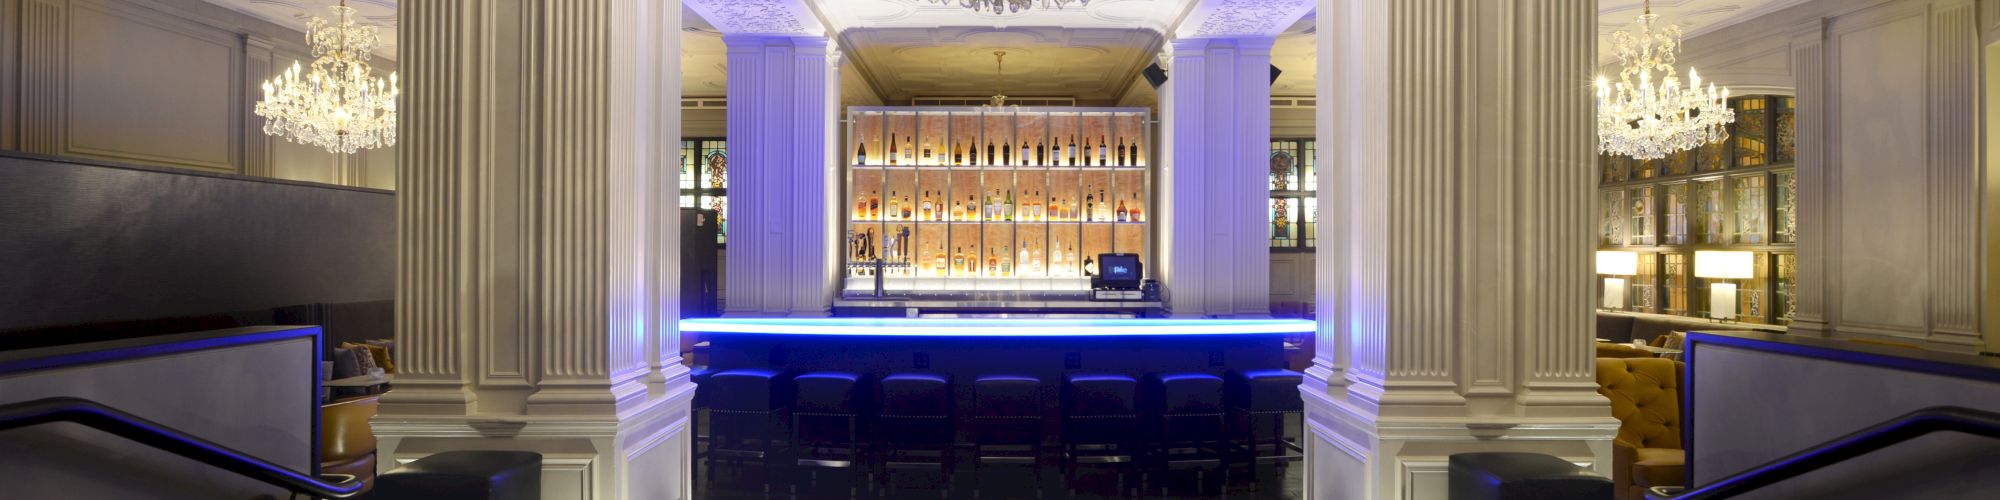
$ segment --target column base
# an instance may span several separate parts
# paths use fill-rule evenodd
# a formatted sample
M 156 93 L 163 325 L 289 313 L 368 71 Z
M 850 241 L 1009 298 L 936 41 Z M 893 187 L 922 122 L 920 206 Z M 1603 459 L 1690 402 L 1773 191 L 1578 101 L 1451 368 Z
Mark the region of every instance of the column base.
M 1304 444 L 1308 469 L 1305 498 L 1348 500 L 1397 500 L 1411 498 L 1447 498 L 1449 456 L 1453 453 L 1503 451 L 1544 453 L 1587 466 L 1608 477 L 1611 472 L 1612 442 L 1620 426 L 1601 402 L 1578 410 L 1595 409 L 1596 416 L 1559 417 L 1461 414 L 1454 416 L 1392 416 L 1408 408 L 1374 408 L 1365 401 L 1350 401 L 1339 385 L 1330 391 L 1313 389 L 1324 381 L 1310 381 L 1301 388 L 1306 403 Z M 1589 415 L 1592 411 L 1570 412 Z
M 496 450 L 529 451 L 543 453 L 542 497 L 549 500 L 692 499 L 690 451 L 695 435 L 689 427 L 689 410 L 694 385 L 681 383 L 678 390 L 644 391 L 645 401 L 624 415 L 380 415 L 371 421 L 377 439 L 378 473 L 435 453 L 456 450 Z

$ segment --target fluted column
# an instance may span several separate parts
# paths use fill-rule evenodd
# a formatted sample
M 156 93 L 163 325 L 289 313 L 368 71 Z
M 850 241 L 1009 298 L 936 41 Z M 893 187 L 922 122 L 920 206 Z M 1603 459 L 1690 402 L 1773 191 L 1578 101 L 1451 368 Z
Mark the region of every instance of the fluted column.
M 1825 51 L 1826 19 L 1814 18 L 1792 28 L 1790 43 L 1793 54 L 1796 98 L 1795 105 L 1796 161 L 1797 263 L 1793 321 L 1789 326 L 1789 331 L 1805 335 L 1824 336 L 1831 320 L 1825 299 L 1828 274 L 1825 270 L 1832 227 L 1826 217 L 1834 174 L 1828 163 L 1827 105 Z
M 1974 4 L 1966 2 L 1941 2 L 1933 6 L 1930 15 L 1929 67 L 1933 68 L 1928 90 L 1931 121 L 1928 147 L 1931 161 L 1929 214 L 1933 239 L 1928 256 L 1932 298 L 1928 301 L 1930 320 L 1927 342 L 1940 349 L 1974 352 L 1982 349 L 1980 275 L 1972 270 L 1981 269 L 1982 174 L 1979 139 L 1980 109 L 1975 104 L 1980 93 L 1980 37 Z
M 1594 66 L 1596 8 L 1588 2 L 1320 0 L 1317 14 L 1320 75 L 1319 97 L 1321 221 L 1318 352 L 1304 386 L 1313 476 L 1355 479 L 1307 485 L 1316 498 L 1404 498 L 1434 495 L 1412 479 L 1440 473 L 1449 453 L 1461 451 L 1531 451 L 1551 454 L 1609 471 L 1610 441 L 1617 428 L 1606 401 L 1595 393 L 1590 295 L 1595 132 L 1589 80 Z
M 731 240 L 727 250 L 725 314 L 733 316 L 824 316 L 830 313 L 832 280 L 827 270 L 829 247 L 827 215 L 829 181 L 826 174 L 833 152 L 829 149 L 833 107 L 828 106 L 828 87 L 836 84 L 837 74 L 830 72 L 829 39 L 819 36 L 761 35 L 725 35 L 729 65 L 728 126 L 733 161 L 728 186 L 732 200 Z
M 1276 37 L 1261 35 L 1237 35 L 1225 37 L 1185 38 L 1171 41 L 1169 82 L 1162 114 L 1172 137 L 1169 166 L 1163 169 L 1170 191 L 1167 273 L 1168 308 L 1175 316 L 1269 316 L 1268 186 L 1264 176 L 1269 145 L 1270 49 Z
M 677 0 L 585 0 L 562 2 L 488 2 L 481 0 L 438 0 L 400 3 L 403 83 L 399 180 L 398 378 L 373 423 L 383 470 L 434 452 L 456 449 L 526 449 L 545 454 L 544 483 L 579 485 L 561 498 L 687 498 L 687 405 L 693 391 L 677 353 L 678 170 L 670 165 L 678 151 L 680 6 Z

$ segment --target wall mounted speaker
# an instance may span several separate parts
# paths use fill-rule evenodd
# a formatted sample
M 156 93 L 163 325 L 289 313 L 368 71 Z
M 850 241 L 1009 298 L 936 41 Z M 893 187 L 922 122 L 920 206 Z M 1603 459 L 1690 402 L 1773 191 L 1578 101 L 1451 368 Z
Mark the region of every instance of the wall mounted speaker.
M 1279 68 L 1274 65 L 1270 65 L 1270 83 L 1275 85 L 1275 81 L 1279 76 L 1282 72 Z
M 1143 76 L 1154 89 L 1158 89 L 1162 85 L 1167 82 L 1168 78 L 1166 71 L 1156 62 L 1146 67 L 1142 72 Z

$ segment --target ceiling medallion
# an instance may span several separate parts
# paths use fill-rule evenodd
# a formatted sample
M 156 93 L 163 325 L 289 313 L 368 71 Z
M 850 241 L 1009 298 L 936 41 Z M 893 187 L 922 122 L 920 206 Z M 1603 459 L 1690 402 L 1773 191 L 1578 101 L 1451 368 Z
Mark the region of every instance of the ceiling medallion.
M 266 134 L 282 137 L 293 142 L 321 147 L 333 153 L 351 154 L 363 149 L 393 146 L 396 142 L 397 100 L 399 93 L 396 74 L 392 73 L 387 80 L 374 77 L 368 61 L 378 45 L 377 27 L 358 25 L 353 18 L 354 11 L 342 0 L 339 5 L 330 7 L 337 21 L 314 17 L 307 25 L 307 38 L 314 61 L 303 71 L 297 60 L 286 72 L 262 84 L 263 99 L 255 104 L 253 112 L 267 120 L 263 129 Z
M 1091 0 L 929 0 L 932 4 L 947 5 L 954 3 L 963 8 L 978 12 L 989 12 L 993 14 L 1016 13 L 1029 10 L 1035 7 L 1061 9 L 1074 2 L 1087 6 Z
M 1712 82 L 1704 89 L 1695 68 L 1689 67 L 1689 83 L 1683 88 L 1674 68 L 1682 36 L 1680 27 L 1669 24 L 1656 29 L 1653 22 L 1659 17 L 1651 12 L 1648 0 L 1644 12 L 1639 18 L 1637 35 L 1623 30 L 1613 33 L 1613 46 L 1622 66 L 1619 83 L 1612 85 L 1601 75 L 1596 82 L 1597 128 L 1601 152 L 1644 160 L 1663 158 L 1674 153 L 1726 139 L 1726 126 L 1734 121 L 1734 112 L 1727 105 L 1729 89 L 1718 90 Z M 1655 70 L 1665 74 L 1656 84 L 1653 78 Z

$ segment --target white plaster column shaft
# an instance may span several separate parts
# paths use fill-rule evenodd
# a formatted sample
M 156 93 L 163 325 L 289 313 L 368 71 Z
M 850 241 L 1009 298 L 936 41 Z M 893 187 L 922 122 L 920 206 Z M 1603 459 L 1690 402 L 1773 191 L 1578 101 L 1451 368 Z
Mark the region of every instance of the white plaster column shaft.
M 1170 131 L 1169 164 L 1164 173 L 1170 191 L 1167 275 L 1168 309 L 1176 316 L 1269 316 L 1268 186 L 1265 179 L 1269 137 L 1269 81 L 1270 49 L 1275 37 L 1249 35 L 1225 38 L 1191 38 L 1172 41 L 1169 87 L 1162 87 L 1169 103 L 1163 104 L 1163 122 Z
M 678 170 L 669 163 L 677 152 L 679 1 L 589 0 L 548 4 L 441 0 L 400 4 L 406 92 L 402 105 L 399 186 L 398 380 L 373 423 L 383 470 L 432 453 L 460 449 L 516 449 L 542 452 L 545 498 L 688 498 L 686 411 L 693 391 L 678 357 L 677 318 Z
M 1319 346 L 1305 385 L 1312 498 L 1443 498 L 1447 456 L 1462 451 L 1535 451 L 1589 464 L 1609 474 L 1610 439 L 1618 429 L 1606 401 L 1595 393 L 1590 313 L 1594 145 L 1590 74 L 1594 67 L 1596 10 L 1589 3 L 1431 0 L 1321 0 L 1318 7 L 1320 182 L 1322 231 L 1318 258 Z
M 828 87 L 837 85 L 837 74 L 831 72 L 827 38 L 815 36 L 725 35 L 730 73 L 728 95 L 728 126 L 733 160 L 728 185 L 732 200 L 732 234 L 728 249 L 726 316 L 824 316 L 830 313 L 831 300 L 827 250 L 829 226 L 826 222 L 829 184 L 826 171 L 831 153 L 828 123 L 834 120 L 832 107 L 827 106 Z

